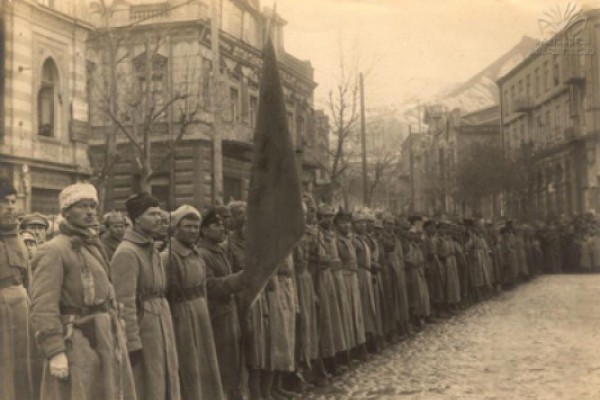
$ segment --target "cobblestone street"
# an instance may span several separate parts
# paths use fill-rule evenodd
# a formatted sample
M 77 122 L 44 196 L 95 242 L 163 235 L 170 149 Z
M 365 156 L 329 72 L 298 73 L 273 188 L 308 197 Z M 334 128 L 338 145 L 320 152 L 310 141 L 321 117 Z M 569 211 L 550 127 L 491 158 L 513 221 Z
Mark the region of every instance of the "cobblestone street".
M 388 348 L 365 364 L 335 380 L 331 386 L 309 395 L 308 399 L 519 399 L 600 399 L 600 351 L 597 345 L 600 334 L 600 275 L 553 275 L 540 277 L 534 281 L 504 293 L 492 300 L 474 307 L 442 324 L 432 325 L 409 341 Z

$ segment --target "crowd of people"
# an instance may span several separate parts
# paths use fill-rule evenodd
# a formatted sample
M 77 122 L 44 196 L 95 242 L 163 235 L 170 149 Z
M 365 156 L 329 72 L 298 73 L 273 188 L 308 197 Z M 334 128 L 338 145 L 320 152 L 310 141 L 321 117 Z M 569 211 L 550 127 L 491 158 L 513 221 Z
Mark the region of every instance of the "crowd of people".
M 228 399 L 275 400 L 295 398 L 311 387 L 328 385 L 330 380 L 386 348 L 501 292 L 544 273 L 600 271 L 600 231 L 593 213 L 570 220 L 562 218 L 535 225 L 467 219 L 429 218 L 421 215 L 399 216 L 364 208 L 351 213 L 304 197 L 305 233 L 291 254 L 279 267 L 248 311 L 240 304 L 247 272 L 244 261 L 246 203 L 237 201 L 202 212 L 186 204 L 169 213 L 161 209 L 158 200 L 145 192 L 128 198 L 125 210 L 108 212 L 98 223 L 96 189 L 88 183 L 78 183 L 65 188 L 58 197 L 61 214 L 57 221 L 36 213 L 17 219 L 16 192 L 9 181 L 0 178 L 0 397 L 4 399 L 116 399 L 171 400 Z

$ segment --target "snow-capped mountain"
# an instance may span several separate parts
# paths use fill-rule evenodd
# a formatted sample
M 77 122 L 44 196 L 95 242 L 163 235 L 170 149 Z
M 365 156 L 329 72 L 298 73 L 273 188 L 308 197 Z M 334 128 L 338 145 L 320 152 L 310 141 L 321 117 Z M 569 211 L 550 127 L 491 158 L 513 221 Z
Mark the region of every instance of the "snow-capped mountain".
M 421 106 L 432 104 L 441 104 L 449 110 L 460 107 L 462 113 L 466 113 L 489 107 L 499 103 L 499 93 L 496 80 L 507 73 L 530 54 L 538 46 L 538 41 L 530 37 L 524 36 L 519 43 L 480 72 L 465 82 L 458 84 L 447 83 L 443 86 L 437 86 L 438 91 L 434 93 L 431 88 L 436 86 L 431 82 L 419 82 L 424 88 L 429 87 L 428 91 L 414 92 L 408 87 L 409 93 L 419 93 L 420 102 Z M 414 124 L 418 123 L 418 101 L 409 97 L 408 101 L 403 105 L 404 117 L 408 123 Z

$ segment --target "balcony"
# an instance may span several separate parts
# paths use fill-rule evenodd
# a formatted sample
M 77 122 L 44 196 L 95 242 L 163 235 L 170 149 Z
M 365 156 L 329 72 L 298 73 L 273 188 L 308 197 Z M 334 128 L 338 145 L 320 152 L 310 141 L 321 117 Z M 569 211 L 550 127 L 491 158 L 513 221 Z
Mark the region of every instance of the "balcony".
M 515 112 L 521 113 L 525 113 L 530 111 L 533 107 L 533 102 L 529 97 L 523 96 L 525 97 L 520 97 L 515 100 L 514 108 Z
M 579 131 L 577 127 L 573 126 L 565 128 L 564 133 L 564 138 L 565 142 L 570 142 L 570 141 L 579 139 L 580 137 Z
M 586 78 L 585 77 L 585 72 L 583 67 L 578 59 L 569 59 L 565 64 L 563 75 L 563 80 L 565 84 L 576 84 L 585 82 Z

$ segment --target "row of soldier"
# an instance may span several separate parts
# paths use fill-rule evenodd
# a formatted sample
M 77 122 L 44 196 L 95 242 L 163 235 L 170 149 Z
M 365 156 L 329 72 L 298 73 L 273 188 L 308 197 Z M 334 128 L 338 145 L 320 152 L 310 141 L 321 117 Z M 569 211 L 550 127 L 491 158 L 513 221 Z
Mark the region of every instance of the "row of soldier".
M 1 315 L 22 324 L 20 332 L 28 332 L 31 323 L 37 346 L 22 334 L 19 350 L 6 352 L 9 340 L 1 342 L 3 362 L 2 379 L 2 398 L 87 399 L 279 399 L 292 397 L 307 385 L 327 385 L 330 379 L 384 348 L 473 304 L 540 272 L 544 259 L 537 236 L 506 223 L 497 233 L 470 219 L 458 224 L 415 216 L 405 219 L 384 213 L 376 216 L 367 208 L 353 214 L 324 205 L 317 207 L 309 196 L 305 198 L 306 233 L 287 260 L 282 263 L 246 316 L 239 313 L 239 296 L 244 287 L 245 203 L 237 202 L 201 213 L 191 206 L 182 206 L 168 215 L 160 209 L 158 200 L 147 194 L 136 195 L 126 201 L 127 216 L 117 212 L 106 214 L 103 236 L 98 238 L 96 209 L 99 202 L 94 187 L 88 184 L 75 184 L 64 189 L 59 196 L 61 219 L 55 238 L 41 245 L 47 223 L 39 216 L 25 217 L 20 226 L 31 233 L 17 236 L 14 188 L 4 181 L 0 186 L 2 229 L 0 292 L 2 299 L 12 298 Z M 32 256 L 38 246 L 29 268 L 24 243 Z

